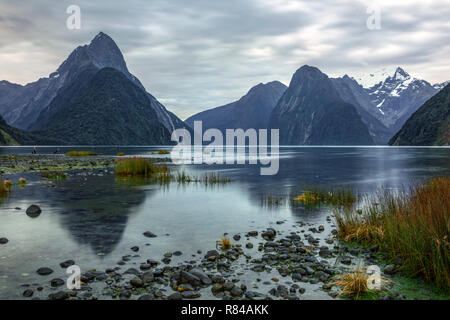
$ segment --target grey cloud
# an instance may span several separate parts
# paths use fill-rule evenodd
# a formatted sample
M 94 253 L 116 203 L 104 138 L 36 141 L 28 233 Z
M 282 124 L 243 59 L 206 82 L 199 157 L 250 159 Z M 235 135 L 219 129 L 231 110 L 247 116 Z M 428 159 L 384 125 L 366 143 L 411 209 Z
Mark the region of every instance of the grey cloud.
M 287 85 L 293 72 L 303 64 L 316 65 L 331 76 L 374 71 L 389 65 L 400 65 L 412 74 L 433 82 L 445 81 L 445 74 L 450 74 L 448 59 L 450 52 L 450 26 L 448 19 L 450 8 L 448 1 L 432 1 L 424 2 L 413 0 L 400 4 L 384 0 L 379 0 L 382 11 L 382 30 L 369 31 L 366 27 L 366 8 L 372 2 L 366 1 L 327 0 L 323 1 L 299 0 L 232 0 L 228 1 L 206 0 L 128 0 L 123 2 L 99 1 L 76 1 L 24 0 L 19 4 L 0 4 L 0 78 L 23 83 L 33 81 L 52 72 L 76 46 L 87 43 L 100 31 L 108 33 L 122 49 L 130 71 L 140 78 L 145 87 L 171 110 L 183 118 L 201 110 L 231 102 L 246 93 L 250 87 L 258 83 L 279 80 Z M 65 28 L 66 9 L 69 4 L 78 4 L 82 11 L 82 30 L 69 31 Z

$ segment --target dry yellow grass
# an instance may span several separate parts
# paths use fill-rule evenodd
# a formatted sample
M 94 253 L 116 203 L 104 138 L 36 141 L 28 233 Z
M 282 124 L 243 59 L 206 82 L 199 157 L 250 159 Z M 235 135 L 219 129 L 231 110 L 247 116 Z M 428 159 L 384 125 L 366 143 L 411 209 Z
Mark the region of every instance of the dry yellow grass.
M 223 249 L 228 249 L 232 247 L 233 245 L 230 239 L 225 237 L 222 237 L 221 240 L 217 241 L 216 246 L 220 246 Z
M 434 282 L 437 287 L 449 290 L 450 284 L 450 177 L 436 177 L 424 184 L 415 186 L 409 189 L 398 192 L 387 190 L 378 193 L 375 199 L 367 199 L 367 205 L 362 212 L 355 212 L 342 210 L 335 213 L 338 230 L 338 237 L 343 240 L 358 242 L 366 244 L 379 244 L 392 260 L 402 259 L 402 269 L 412 276 L 422 275 L 428 282 Z
M 8 187 L 6 183 L 7 180 L 3 181 L 0 177 L 0 196 L 6 195 L 9 192 L 10 186 Z
M 368 285 L 368 281 L 369 275 L 365 271 L 360 269 L 353 270 L 355 271 L 336 276 L 333 284 L 338 286 L 342 289 L 340 295 L 350 296 L 354 296 L 358 299 L 360 295 L 369 291 Z
M 66 151 L 66 156 L 75 157 L 92 156 L 96 156 L 99 154 L 93 151 L 68 151 L 67 153 Z

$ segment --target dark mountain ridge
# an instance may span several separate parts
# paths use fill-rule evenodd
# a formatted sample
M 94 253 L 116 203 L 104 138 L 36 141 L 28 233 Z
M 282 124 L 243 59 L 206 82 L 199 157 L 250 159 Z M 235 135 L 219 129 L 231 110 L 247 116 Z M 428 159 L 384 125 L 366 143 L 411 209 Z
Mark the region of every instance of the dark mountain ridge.
M 331 80 L 317 68 L 305 65 L 295 72 L 288 88 L 278 102 L 271 115 L 270 128 L 280 128 L 280 143 L 290 145 L 370 145 L 374 143 L 366 126 L 361 119 L 354 106 L 342 100 Z
M 399 146 L 405 145 L 420 146 L 450 145 L 450 84 L 448 84 L 438 93 L 423 104 L 406 122 L 397 134 L 390 140 L 389 144 Z
M 67 95 L 71 99 L 63 99 L 64 103 L 49 117 L 46 125 L 34 133 L 40 136 L 49 137 L 57 137 L 69 145 L 154 145 L 170 143 L 170 133 L 159 121 L 155 111 L 151 107 L 151 102 L 148 96 L 137 84 L 133 82 L 124 74 L 116 69 L 106 67 L 92 75 L 94 68 L 87 68 L 67 90 Z
M 77 47 L 59 67 L 56 72 L 51 73 L 48 78 L 42 78 L 35 82 L 24 86 L 8 84 L 0 87 L 0 113 L 10 125 L 23 129 L 35 131 L 40 130 L 46 126 L 46 122 L 61 106 L 68 102 L 63 99 L 70 99 L 68 93 L 81 72 L 87 80 L 85 70 L 91 70 L 91 77 L 97 71 L 106 67 L 111 67 L 121 72 L 132 82 L 149 96 L 150 106 L 156 113 L 160 122 L 170 131 L 178 128 L 188 127 L 180 119 L 170 112 L 153 96 L 146 92 L 140 81 L 130 73 L 120 50 L 112 38 L 101 32 L 94 37 L 90 44 Z M 63 92 L 64 96 L 58 96 Z
M 267 128 L 270 114 L 281 96 L 287 87 L 279 81 L 274 81 L 264 84 L 261 83 L 251 88 L 248 93 L 236 101 L 229 104 L 204 111 L 196 114 L 188 118 L 185 122 L 193 128 L 194 121 L 202 120 L 203 129 L 216 128 L 223 132 L 227 129 L 236 129 L 238 128 L 246 130 L 250 128 L 260 129 Z

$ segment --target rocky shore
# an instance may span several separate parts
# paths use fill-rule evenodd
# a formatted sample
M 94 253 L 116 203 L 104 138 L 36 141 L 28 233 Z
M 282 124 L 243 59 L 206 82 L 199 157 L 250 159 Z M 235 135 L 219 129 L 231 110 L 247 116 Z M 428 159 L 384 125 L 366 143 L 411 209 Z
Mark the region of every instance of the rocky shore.
M 223 248 L 220 243 L 214 248 L 205 252 L 185 253 L 178 251 L 168 252 L 157 259 L 141 257 L 139 244 L 130 248 L 130 254 L 122 256 L 115 266 L 101 270 L 91 270 L 81 273 L 81 289 L 67 290 L 66 279 L 50 277 L 54 271 L 47 267 L 41 267 L 34 271 L 46 279 L 42 284 L 22 284 L 24 298 L 57 300 L 126 299 L 152 300 L 157 299 L 171 300 L 192 299 L 243 299 L 252 300 L 285 299 L 294 300 L 307 298 L 308 293 L 321 291 L 330 299 L 339 298 L 340 289 L 333 284 L 333 276 L 351 270 L 357 266 L 374 264 L 379 257 L 378 248 L 374 247 L 365 249 L 341 245 L 333 238 L 334 231 L 331 217 L 327 217 L 328 226 L 313 226 L 299 222 L 291 227 L 293 231 L 287 233 L 278 231 L 274 228 L 248 231 L 248 233 L 231 235 L 232 243 L 229 248 Z M 387 291 L 379 296 L 380 299 L 406 299 L 402 294 Z M 380 265 L 386 277 L 390 277 L 398 267 L 394 265 Z M 142 236 L 143 242 L 159 236 L 147 230 Z M 60 267 L 64 269 L 77 263 L 71 259 L 60 263 Z M 185 257 L 184 263 L 172 264 L 172 257 Z M 325 230 L 330 231 L 325 238 Z
M 114 157 L 103 156 L 81 157 L 68 157 L 64 155 L 22 155 L 8 156 L 4 155 L 0 157 L 0 175 L 5 175 L 18 173 L 37 172 L 66 171 L 81 169 L 109 168 L 114 166 Z

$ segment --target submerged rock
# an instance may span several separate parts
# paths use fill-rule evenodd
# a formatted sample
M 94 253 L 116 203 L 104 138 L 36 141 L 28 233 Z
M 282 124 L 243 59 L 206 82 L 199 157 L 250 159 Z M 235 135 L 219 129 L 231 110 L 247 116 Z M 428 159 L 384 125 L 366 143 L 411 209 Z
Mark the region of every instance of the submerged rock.
M 5 244 L 9 242 L 10 241 L 6 238 L 0 238 L 0 244 Z
M 147 231 L 143 233 L 144 236 L 149 238 L 153 238 L 157 237 L 155 234 L 149 231 Z
M 34 204 L 27 208 L 26 213 L 29 217 L 34 218 L 38 217 L 41 213 L 42 211 L 40 207 Z
M 53 272 L 54 271 L 50 268 L 46 267 L 41 267 L 43 268 L 40 268 L 36 271 L 38 274 L 43 276 L 52 274 Z
M 68 267 L 73 265 L 76 263 L 72 260 L 67 260 L 65 261 L 60 263 L 60 266 L 63 268 L 68 268 Z

